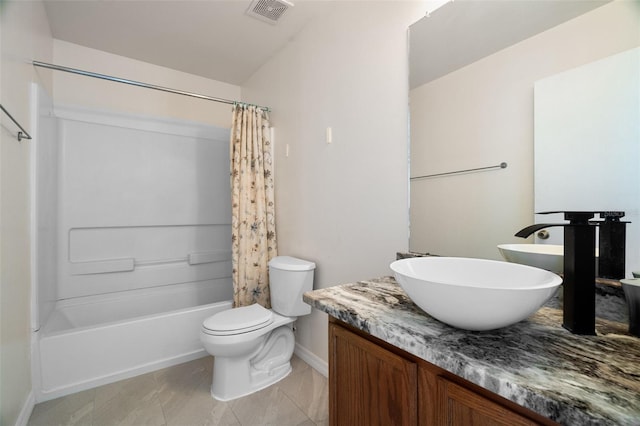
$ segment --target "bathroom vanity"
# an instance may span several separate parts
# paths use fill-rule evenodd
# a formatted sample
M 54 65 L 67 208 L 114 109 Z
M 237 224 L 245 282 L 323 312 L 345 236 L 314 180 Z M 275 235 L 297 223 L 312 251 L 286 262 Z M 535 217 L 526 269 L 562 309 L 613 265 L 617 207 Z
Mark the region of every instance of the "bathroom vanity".
M 411 301 L 391 276 L 308 292 L 303 299 L 314 307 L 329 314 L 329 371 L 331 424 L 458 425 L 478 424 L 529 425 L 640 425 L 640 339 L 628 335 L 626 324 L 597 319 L 597 336 L 577 336 L 562 328 L 562 310 L 545 307 L 528 319 L 509 327 L 487 332 L 472 332 L 452 328 L 428 316 Z

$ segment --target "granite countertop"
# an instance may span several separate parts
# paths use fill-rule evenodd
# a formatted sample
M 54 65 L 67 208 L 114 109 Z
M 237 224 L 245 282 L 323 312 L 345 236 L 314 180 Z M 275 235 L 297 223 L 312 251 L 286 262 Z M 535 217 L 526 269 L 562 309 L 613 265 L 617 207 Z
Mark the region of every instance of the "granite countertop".
M 627 334 L 627 324 L 600 319 L 596 322 L 597 336 L 576 336 L 561 327 L 563 311 L 545 306 L 528 319 L 512 326 L 488 332 L 474 332 L 455 329 L 430 317 L 414 304 L 391 276 L 312 291 L 304 294 L 304 301 L 316 308 L 367 333 L 561 424 L 570 425 L 640 425 L 640 339 Z

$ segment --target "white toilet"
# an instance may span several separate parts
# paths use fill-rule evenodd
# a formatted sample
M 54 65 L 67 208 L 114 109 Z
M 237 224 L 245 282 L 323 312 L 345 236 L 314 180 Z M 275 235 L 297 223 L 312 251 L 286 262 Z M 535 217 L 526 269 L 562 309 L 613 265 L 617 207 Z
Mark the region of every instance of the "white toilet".
M 287 256 L 278 256 L 269 261 L 269 277 L 272 310 L 268 310 L 258 304 L 231 309 L 216 314 L 204 320 L 199 338 L 207 352 L 215 357 L 211 393 L 216 400 L 226 401 L 247 395 L 267 387 L 287 376 L 291 371 L 290 360 L 294 350 L 295 341 L 293 331 L 293 323 L 298 316 L 306 315 L 311 312 L 311 307 L 302 301 L 303 292 L 312 291 L 315 263 Z

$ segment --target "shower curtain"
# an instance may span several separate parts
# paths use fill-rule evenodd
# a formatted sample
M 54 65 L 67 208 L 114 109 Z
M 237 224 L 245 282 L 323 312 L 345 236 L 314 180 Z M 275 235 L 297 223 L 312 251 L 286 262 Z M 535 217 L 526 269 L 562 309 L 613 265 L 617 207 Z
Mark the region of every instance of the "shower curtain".
M 271 308 L 269 287 L 268 264 L 269 260 L 277 255 L 277 247 L 275 225 L 273 166 L 268 116 L 266 112 L 258 107 L 241 104 L 236 104 L 233 108 L 233 113 L 230 146 L 232 211 L 232 253 L 234 297 L 234 306 L 239 307 L 258 303 L 267 308 Z

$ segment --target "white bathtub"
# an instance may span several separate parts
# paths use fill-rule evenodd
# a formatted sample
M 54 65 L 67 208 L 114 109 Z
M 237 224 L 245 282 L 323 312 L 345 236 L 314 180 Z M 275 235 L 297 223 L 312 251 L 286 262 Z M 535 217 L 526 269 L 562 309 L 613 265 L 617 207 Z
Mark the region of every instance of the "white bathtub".
M 205 356 L 207 355 L 199 341 L 200 327 L 204 319 L 218 312 L 231 308 L 232 288 L 228 278 L 212 285 L 211 281 L 199 282 L 59 301 L 55 309 L 42 328 L 36 334 L 34 359 L 36 380 L 40 385 L 37 394 L 38 402 L 51 399 Z

